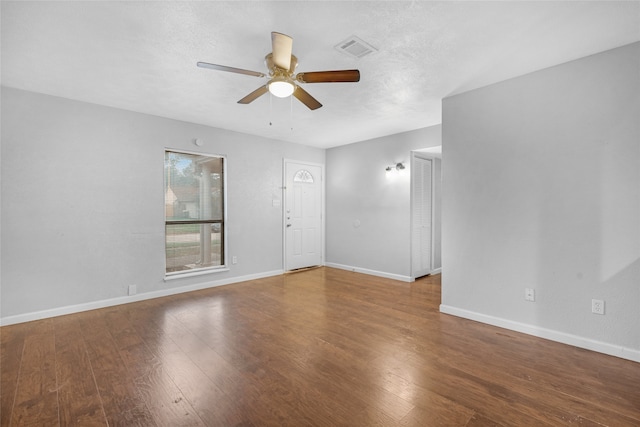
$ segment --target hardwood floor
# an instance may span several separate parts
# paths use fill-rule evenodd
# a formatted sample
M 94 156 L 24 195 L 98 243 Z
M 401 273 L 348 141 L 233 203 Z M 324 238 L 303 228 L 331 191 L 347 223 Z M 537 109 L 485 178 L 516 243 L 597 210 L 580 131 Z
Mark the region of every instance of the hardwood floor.
M 440 276 L 426 277 L 411 284 L 329 268 L 318 269 L 1 328 L 1 426 L 82 426 L 404 426 L 640 426 L 640 364 L 536 338 L 439 313 Z

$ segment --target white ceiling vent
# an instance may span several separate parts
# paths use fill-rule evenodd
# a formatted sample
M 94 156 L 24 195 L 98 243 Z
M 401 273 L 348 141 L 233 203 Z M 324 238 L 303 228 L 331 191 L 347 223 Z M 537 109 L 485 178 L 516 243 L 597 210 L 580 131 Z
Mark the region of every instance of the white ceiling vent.
M 357 58 L 361 58 L 372 53 L 377 52 L 377 49 L 355 36 L 351 36 L 334 47 L 339 51 L 349 56 Z

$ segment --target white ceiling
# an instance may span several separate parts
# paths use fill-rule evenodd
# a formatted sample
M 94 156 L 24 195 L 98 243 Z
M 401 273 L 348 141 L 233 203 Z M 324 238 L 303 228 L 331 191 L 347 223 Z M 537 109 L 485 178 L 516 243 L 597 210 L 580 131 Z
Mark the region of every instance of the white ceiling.
M 288 141 L 325 148 L 434 125 L 441 122 L 441 100 L 448 96 L 640 40 L 640 1 L 586 1 L 484 2 L 381 1 L 369 2 L 282 1 L 106 2 L 59 2 L 1 1 L 2 85 Z M 202 61 L 265 72 L 264 56 L 271 51 L 270 31 L 286 33 L 294 38 L 293 51 L 299 60 L 298 72 L 358 68 L 362 74 L 360 83 L 307 84 L 303 87 L 325 106 L 312 112 L 295 99 L 279 99 L 266 95 L 246 106 L 236 102 L 267 81 L 256 77 L 197 68 L 195 62 Z M 337 51 L 334 46 L 353 34 L 377 48 L 378 52 L 357 60 Z

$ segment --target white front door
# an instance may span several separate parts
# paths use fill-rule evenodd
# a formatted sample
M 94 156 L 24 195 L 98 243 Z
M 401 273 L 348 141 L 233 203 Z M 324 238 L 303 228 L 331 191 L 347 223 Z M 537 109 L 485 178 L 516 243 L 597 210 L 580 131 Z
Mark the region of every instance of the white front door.
M 322 167 L 318 165 L 302 163 L 285 160 L 285 207 L 284 211 L 285 231 L 285 267 L 287 271 L 313 266 L 322 265 L 322 190 L 323 186 Z

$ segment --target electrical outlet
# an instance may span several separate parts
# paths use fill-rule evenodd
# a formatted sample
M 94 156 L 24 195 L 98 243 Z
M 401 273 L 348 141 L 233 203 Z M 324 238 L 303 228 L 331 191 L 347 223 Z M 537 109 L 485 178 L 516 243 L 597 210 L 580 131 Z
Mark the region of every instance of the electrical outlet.
M 526 288 L 525 291 L 525 300 L 527 301 L 534 302 L 535 300 L 535 290 L 532 288 Z
M 137 286 L 135 285 L 129 285 L 128 288 L 128 294 L 129 296 L 134 295 L 137 293 Z
M 237 264 L 238 261 L 237 256 L 232 256 L 232 264 Z
M 592 313 L 597 314 L 604 315 L 605 313 L 605 304 L 604 300 L 592 299 Z

